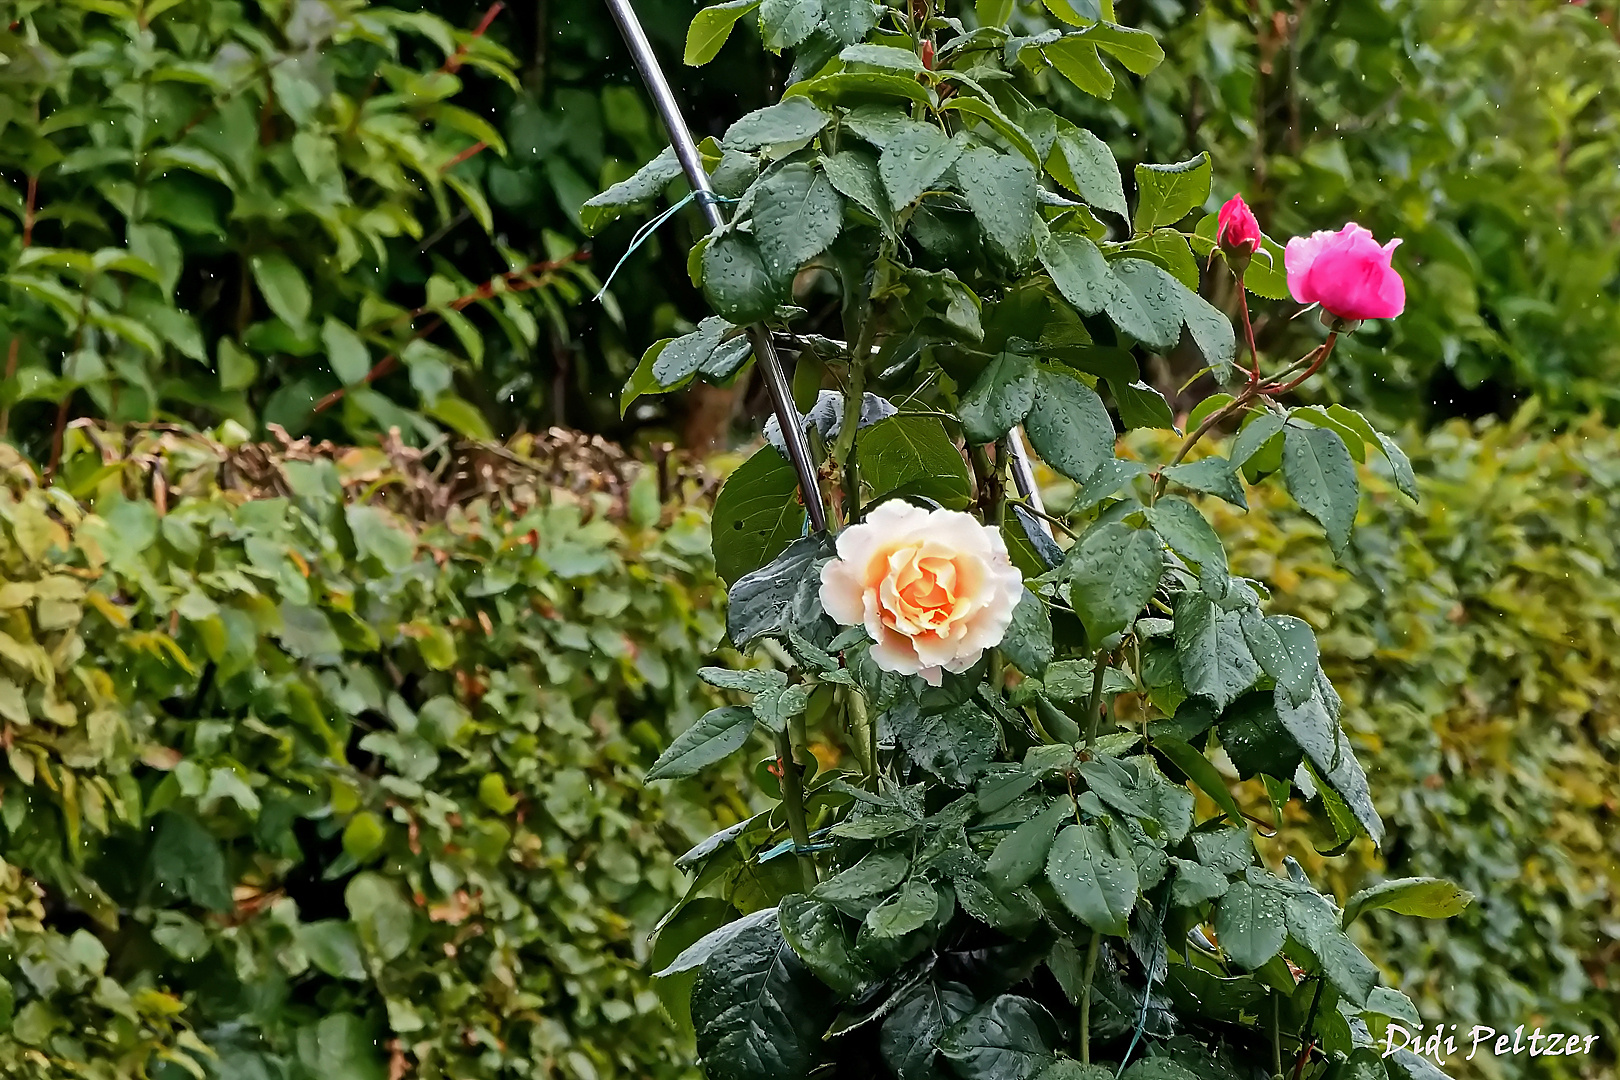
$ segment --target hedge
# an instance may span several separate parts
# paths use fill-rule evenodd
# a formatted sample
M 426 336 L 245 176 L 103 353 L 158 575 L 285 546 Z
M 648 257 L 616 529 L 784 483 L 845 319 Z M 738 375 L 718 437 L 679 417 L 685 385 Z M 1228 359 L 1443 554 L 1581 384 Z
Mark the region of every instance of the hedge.
M 119 447 L 116 433 L 73 433 L 62 487 L 42 491 L 15 458 L 0 476 L 0 707 L 9 762 L 3 781 L 0 1073 L 8 1078 L 217 1076 L 228 1080 L 680 1076 L 686 1067 L 645 977 L 649 930 L 682 886 L 668 853 L 718 826 L 701 807 L 721 803 L 749 812 L 737 791 L 646 790 L 639 777 L 669 736 L 715 703 L 693 673 L 722 635 L 703 515 L 687 508 L 661 522 L 656 478 L 592 444 L 558 438 L 529 456 L 501 448 L 439 459 L 401 448 L 232 447 L 152 430 Z M 601 477 L 600 492 L 554 488 L 550 465 L 571 454 L 555 476 Z
M 18 458 L 0 464 L 0 711 L 9 766 L 0 796 L 0 1075 L 22 1077 L 214 1076 L 236 1080 L 686 1076 L 691 1047 L 662 1016 L 645 974 L 654 920 L 686 886 L 671 857 L 752 808 L 738 776 L 705 790 L 640 780 L 659 748 L 713 702 L 692 673 L 722 637 L 701 499 L 659 507 L 658 479 L 599 444 L 567 439 L 441 452 L 238 446 L 166 431 L 72 432 L 59 487 L 43 491 Z M 1368 768 L 1382 770 L 1387 846 L 1325 860 L 1301 820 L 1263 850 L 1327 872 L 1342 896 L 1370 877 L 1436 873 L 1460 881 L 1481 901 L 1447 924 L 1368 916 L 1369 947 L 1432 1021 L 1600 1031 L 1596 1067 L 1612 1075 L 1620 997 L 1620 676 L 1612 650 L 1620 627 L 1620 436 L 1595 426 L 1547 440 L 1526 435 L 1527 414 L 1511 425 L 1440 428 L 1413 450 L 1426 498 L 1414 508 L 1371 472 L 1352 550 L 1336 565 L 1312 522 L 1279 506 L 1221 518 L 1254 553 L 1238 570 L 1274 584 L 1274 605 L 1314 622 Z M 1485 1065 L 1555 1075 L 1565 1058 Z
M 1344 894 L 1372 876 L 1435 875 L 1456 881 L 1480 899 L 1446 923 L 1370 915 L 1387 971 L 1431 1022 L 1598 1032 L 1601 1075 L 1613 1076 L 1620 1028 L 1620 540 L 1620 434 L 1596 421 L 1542 440 L 1528 434 L 1536 419 L 1533 405 L 1507 423 L 1449 424 L 1430 433 L 1416 458 L 1423 498 L 1416 507 L 1396 494 L 1392 484 L 1370 475 L 1350 555 L 1337 567 L 1313 524 L 1274 505 L 1248 522 L 1226 514 L 1225 527 L 1250 531 L 1248 572 L 1275 585 L 1275 605 L 1311 621 L 1320 631 L 1323 662 L 1345 698 L 1345 716 L 1387 801 L 1379 806 L 1390 828 L 1384 852 L 1358 847 L 1349 863 L 1325 863 Z M 1575 1075 L 1574 1058 L 1481 1059 L 1472 1066 L 1514 1074 Z M 1307 863 L 1301 836 L 1288 845 Z M 1272 485 L 1253 492 L 1280 503 Z

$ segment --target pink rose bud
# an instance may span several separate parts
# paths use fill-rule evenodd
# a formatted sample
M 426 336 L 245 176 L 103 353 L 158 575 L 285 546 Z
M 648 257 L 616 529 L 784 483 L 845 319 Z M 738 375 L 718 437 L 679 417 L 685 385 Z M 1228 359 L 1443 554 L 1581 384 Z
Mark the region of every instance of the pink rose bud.
M 1221 207 L 1218 215 L 1217 242 L 1223 250 L 1229 253 L 1239 252 L 1251 256 L 1261 243 L 1261 232 L 1257 221 L 1241 194 L 1234 196 Z
M 1318 231 L 1307 237 L 1297 237 L 1289 241 L 1284 254 L 1289 290 L 1296 301 L 1306 304 L 1316 303 L 1332 315 L 1347 321 L 1394 318 L 1402 313 L 1405 305 L 1404 281 L 1391 265 L 1393 252 L 1402 241 L 1397 238 L 1380 247 L 1370 231 L 1352 222 L 1338 232 Z

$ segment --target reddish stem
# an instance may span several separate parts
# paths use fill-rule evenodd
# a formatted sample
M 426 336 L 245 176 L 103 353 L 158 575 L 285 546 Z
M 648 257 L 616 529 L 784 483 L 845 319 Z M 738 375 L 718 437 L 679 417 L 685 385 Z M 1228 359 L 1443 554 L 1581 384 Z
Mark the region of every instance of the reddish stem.
M 1251 355 L 1250 388 L 1256 387 L 1260 380 L 1260 370 L 1255 336 L 1251 321 L 1246 289 L 1243 282 L 1243 273 L 1236 274 L 1240 297 L 1240 307 L 1246 340 Z
M 1262 393 L 1274 396 L 1287 393 L 1295 389 L 1319 370 L 1332 352 L 1338 336 L 1338 331 L 1331 331 L 1323 344 L 1319 346 L 1311 363 L 1303 373 L 1286 384 L 1282 385 L 1273 384 L 1263 388 Z
M 581 250 L 561 260 L 542 261 L 498 276 L 480 285 L 473 291 L 453 300 L 446 306 L 452 311 L 460 311 L 474 303 L 491 298 L 499 291 L 519 292 L 534 288 L 545 282 L 532 276 L 553 272 L 570 263 L 586 260 L 589 255 Z M 368 385 L 398 368 L 398 356 L 391 353 L 377 362 L 362 379 L 363 384 Z M 316 405 L 313 411 L 318 414 L 330 408 L 346 396 L 348 387 L 340 387 L 324 396 Z M 444 319 L 439 318 L 412 333 L 411 342 L 424 338 L 442 325 Z M 400 317 L 413 321 L 428 312 L 426 308 L 418 308 Z M 498 284 L 505 284 L 505 290 L 498 290 Z
M 441 73 L 454 73 L 458 71 L 463 62 L 471 40 L 476 40 L 486 33 L 495 19 L 505 6 L 504 0 L 496 0 L 486 12 L 482 19 L 472 33 L 469 42 L 460 44 L 439 69 Z
M 36 175 L 29 175 L 27 186 L 27 198 L 22 239 L 22 246 L 27 249 L 32 243 L 32 233 L 36 218 L 38 179 Z
M 446 172 L 487 148 L 487 143 L 479 141 L 466 149 L 451 159 L 440 168 L 441 173 Z

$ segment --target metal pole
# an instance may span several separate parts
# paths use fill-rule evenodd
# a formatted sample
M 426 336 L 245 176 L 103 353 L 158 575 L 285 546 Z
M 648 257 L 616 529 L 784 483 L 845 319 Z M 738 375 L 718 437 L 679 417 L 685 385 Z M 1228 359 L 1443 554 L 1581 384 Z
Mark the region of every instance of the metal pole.
M 1045 508 L 1033 472 L 1021 430 L 1015 427 L 1009 434 L 1008 443 L 1011 461 L 1011 470 L 1016 488 L 1021 496 L 1041 515 L 1045 515 Z M 1049 538 L 1054 536 L 1051 524 L 1042 517 L 1038 521 L 1038 526 Z
M 629 48 L 636 67 L 652 97 L 671 140 L 672 145 L 711 230 L 727 223 L 713 194 L 701 157 L 650 43 L 629 0 L 605 0 Z M 765 379 L 782 432 L 788 455 L 797 473 L 803 501 L 813 530 L 822 532 L 828 526 L 815 466 L 803 432 L 802 421 L 792 398 L 791 389 L 767 329 L 760 323 L 749 328 L 755 355 Z

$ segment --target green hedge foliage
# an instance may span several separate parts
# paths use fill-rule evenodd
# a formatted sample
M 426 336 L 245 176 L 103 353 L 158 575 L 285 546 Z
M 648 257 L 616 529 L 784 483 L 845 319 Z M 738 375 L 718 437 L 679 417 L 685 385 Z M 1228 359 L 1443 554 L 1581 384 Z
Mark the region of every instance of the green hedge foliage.
M 7 753 L 0 804 L 0 1076 L 29 1078 L 216 1077 L 247 1080 L 684 1076 L 691 1050 L 663 1017 L 645 974 L 653 921 L 689 886 L 671 860 L 694 839 L 753 812 L 736 778 L 702 789 L 641 780 L 660 747 L 716 701 L 693 675 L 721 638 L 704 512 L 696 506 L 660 509 L 651 469 L 596 493 L 560 491 L 523 451 L 459 455 L 440 473 L 408 451 L 229 448 L 190 436 L 71 433 L 63 486 L 42 492 L 18 458 L 0 464 L 0 714 Z M 1432 1020 L 1600 1030 L 1598 1075 L 1612 1075 L 1620 1002 L 1620 676 L 1612 648 L 1620 618 L 1620 436 L 1593 426 L 1549 441 L 1526 435 L 1527 415 L 1514 424 L 1437 429 L 1413 455 L 1426 497 L 1415 509 L 1370 471 L 1355 542 L 1336 565 L 1313 522 L 1280 506 L 1221 520 L 1254 554 L 1237 570 L 1273 582 L 1286 609 L 1323 627 L 1322 652 L 1380 792 L 1391 834 L 1382 853 L 1361 846 L 1334 882 L 1342 894 L 1381 875 L 1444 874 L 1480 896 L 1468 913 L 1441 923 L 1368 915 L 1369 949 Z M 1301 820 L 1271 849 L 1333 874 Z M 1564 1059 L 1501 1059 L 1504 1075 L 1556 1075 Z
M 1416 459 L 1424 499 L 1417 507 L 1398 496 L 1392 484 L 1370 476 L 1354 541 L 1342 566 L 1335 566 L 1315 526 L 1296 514 L 1275 531 L 1265 524 L 1281 507 L 1247 521 L 1228 514 L 1227 528 L 1250 531 L 1251 573 L 1275 585 L 1280 606 L 1320 627 L 1323 664 L 1345 695 L 1345 719 L 1388 801 L 1379 807 L 1390 827 L 1382 854 L 1365 845 L 1339 880 L 1345 891 L 1373 876 L 1437 875 L 1455 881 L 1479 898 L 1466 912 L 1443 923 L 1369 915 L 1387 969 L 1431 1021 L 1569 1029 L 1572 1022 L 1599 1033 L 1611 1077 L 1620 1033 L 1620 639 L 1620 435 L 1595 421 L 1546 441 L 1526 435 L 1535 411 L 1528 407 L 1511 421 L 1471 429 L 1457 421 L 1431 432 Z M 1563 1059 L 1539 1058 L 1529 1067 L 1505 1058 L 1494 1064 L 1514 1076 L 1522 1067 L 1557 1071 Z M 1303 837 L 1290 844 L 1305 862 Z M 1334 861 L 1309 867 L 1334 874 Z M 1252 492 L 1275 499 L 1270 485 Z
M 683 885 L 668 853 L 718 827 L 702 806 L 747 807 L 734 791 L 645 789 L 640 776 L 669 736 L 716 703 L 694 673 L 722 635 L 704 515 L 689 508 L 662 522 L 653 470 L 621 490 L 576 495 L 532 482 L 536 464 L 510 452 L 448 463 L 443 482 L 408 451 L 293 452 L 298 461 L 162 433 L 142 435 L 110 465 L 83 436 L 70 448 L 65 478 L 83 497 L 38 488 L 15 458 L 0 479 L 0 707 L 7 757 L 0 794 L 0 1074 L 8 1078 L 215 1076 L 232 1080 L 677 1076 L 684 1066 L 645 976 L 651 927 Z

